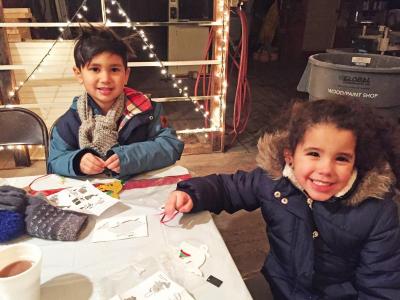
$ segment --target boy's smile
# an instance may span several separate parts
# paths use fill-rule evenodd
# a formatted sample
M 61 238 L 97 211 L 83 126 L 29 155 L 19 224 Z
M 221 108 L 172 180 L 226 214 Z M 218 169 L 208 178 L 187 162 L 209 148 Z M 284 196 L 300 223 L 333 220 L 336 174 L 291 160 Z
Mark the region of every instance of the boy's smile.
M 125 67 L 122 58 L 118 55 L 108 52 L 103 52 L 93 57 L 91 61 L 79 70 L 78 68 L 74 67 L 74 72 L 80 83 L 83 83 L 86 91 L 101 108 L 104 114 L 106 114 L 113 104 L 115 100 L 123 91 L 124 86 L 127 82 L 129 77 L 129 69 Z
M 306 131 L 302 141 L 297 146 L 293 155 L 289 155 L 287 161 L 292 164 L 293 170 L 297 181 L 313 200 L 322 201 L 328 200 L 346 187 L 349 182 L 354 169 L 355 159 L 356 138 L 351 130 L 339 129 L 333 124 L 324 123 L 313 126 Z

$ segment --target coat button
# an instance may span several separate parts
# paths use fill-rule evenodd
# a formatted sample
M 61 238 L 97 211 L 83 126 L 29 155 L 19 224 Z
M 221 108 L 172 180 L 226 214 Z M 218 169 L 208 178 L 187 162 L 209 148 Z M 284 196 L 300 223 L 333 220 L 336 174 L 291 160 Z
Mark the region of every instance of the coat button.
M 282 198 L 281 201 L 281 203 L 286 205 L 288 203 L 288 199 L 286 198 Z
M 313 239 L 317 238 L 319 235 L 318 231 L 313 231 L 312 235 Z
M 153 116 L 152 115 L 148 117 L 150 118 L 148 119 L 153 120 Z
M 312 208 L 313 200 L 310 198 L 308 198 L 307 201 L 308 206 L 311 208 Z
M 281 193 L 279 191 L 275 191 L 274 194 L 275 198 L 280 198 L 281 197 Z

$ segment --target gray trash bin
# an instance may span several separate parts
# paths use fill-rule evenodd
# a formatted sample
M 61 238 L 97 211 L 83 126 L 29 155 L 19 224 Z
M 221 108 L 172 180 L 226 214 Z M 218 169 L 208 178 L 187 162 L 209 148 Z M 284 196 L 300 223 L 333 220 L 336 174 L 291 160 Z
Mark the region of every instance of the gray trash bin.
M 306 68 L 296 90 L 309 93 L 309 100 L 324 99 L 336 99 L 345 97 L 356 98 L 377 108 L 383 115 L 400 120 L 400 58 L 391 56 L 370 54 L 350 53 L 321 53 L 310 56 Z

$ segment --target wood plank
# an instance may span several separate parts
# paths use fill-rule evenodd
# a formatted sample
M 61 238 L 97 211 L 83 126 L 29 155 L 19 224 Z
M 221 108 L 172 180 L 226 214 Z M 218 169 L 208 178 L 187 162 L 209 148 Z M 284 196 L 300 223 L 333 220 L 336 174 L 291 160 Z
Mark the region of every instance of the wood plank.
M 0 72 L 0 104 L 16 103 L 20 103 L 18 97 L 11 99 L 8 93 L 12 89 L 15 82 L 13 77 L 13 73 L 9 71 Z M 7 65 L 11 63 L 11 58 L 9 46 L 6 32 L 4 28 L 0 28 L 0 47 L 3 51 L 0 51 L 0 64 L 4 64 Z M 3 4 L 0 0 L 0 22 L 3 22 L 4 20 Z
M 8 41 L 13 42 L 18 42 L 22 41 L 21 36 L 18 34 L 7 34 L 7 37 Z
M 6 28 L 7 35 L 8 34 L 19 34 L 19 32 L 17 28 Z
M 28 18 L 29 19 L 33 17 L 29 8 L 4 8 L 4 17 L 5 19 L 14 18 L 20 18 L 24 19 Z

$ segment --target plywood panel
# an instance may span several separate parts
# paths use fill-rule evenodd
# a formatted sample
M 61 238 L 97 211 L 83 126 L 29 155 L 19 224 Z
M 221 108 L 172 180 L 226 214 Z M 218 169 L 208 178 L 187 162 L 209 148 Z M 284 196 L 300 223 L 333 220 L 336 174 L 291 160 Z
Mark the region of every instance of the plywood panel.
M 25 70 L 18 70 L 14 71 L 17 84 L 20 82 L 24 82 L 41 60 L 44 58 L 43 62 L 40 67 L 18 92 L 21 104 L 25 104 L 30 109 L 34 111 L 42 117 L 49 129 L 54 121 L 68 109 L 74 97 L 82 93 L 82 86 L 78 83 L 74 77 L 72 69 L 74 64 L 73 55 L 74 41 L 68 41 L 57 42 L 47 56 L 49 50 L 53 45 L 54 41 L 45 41 L 35 41 L 10 43 L 11 58 L 13 64 L 20 64 L 25 66 Z
M 332 48 L 336 29 L 337 14 L 341 0 L 308 0 L 306 21 L 303 40 L 303 51 L 324 51 L 328 48 Z

